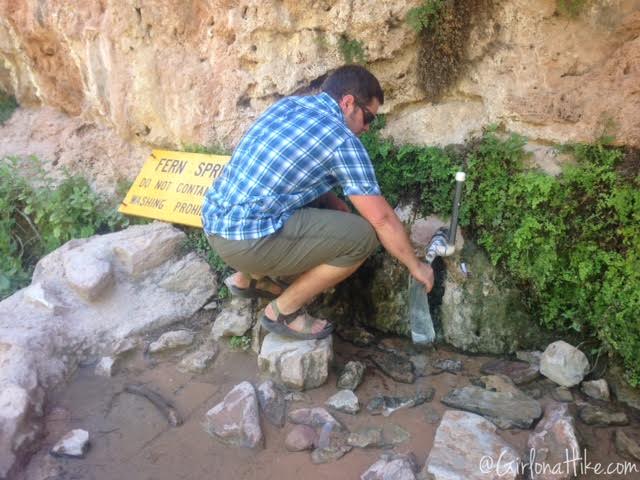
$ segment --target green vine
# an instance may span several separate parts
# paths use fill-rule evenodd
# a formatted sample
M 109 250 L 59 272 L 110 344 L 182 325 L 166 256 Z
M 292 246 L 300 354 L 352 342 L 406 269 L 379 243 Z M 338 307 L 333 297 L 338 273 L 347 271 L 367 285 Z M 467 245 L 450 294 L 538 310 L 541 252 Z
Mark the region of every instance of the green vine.
M 365 64 L 367 61 L 367 56 L 365 51 L 363 42 L 355 39 L 350 39 L 343 35 L 338 39 L 338 48 L 342 56 L 345 63 L 350 64 L 356 63 L 359 64 Z

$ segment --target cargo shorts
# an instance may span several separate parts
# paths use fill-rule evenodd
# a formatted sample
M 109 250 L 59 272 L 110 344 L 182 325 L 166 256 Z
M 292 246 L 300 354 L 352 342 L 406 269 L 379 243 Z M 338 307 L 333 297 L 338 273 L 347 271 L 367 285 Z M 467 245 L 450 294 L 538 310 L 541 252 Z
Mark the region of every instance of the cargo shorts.
M 305 272 L 318 265 L 326 264 L 338 267 L 349 267 L 360 263 L 373 253 L 379 244 L 374 230 L 370 223 L 363 218 L 355 214 L 332 210 L 313 208 L 304 208 L 297 211 L 290 217 L 281 230 L 262 238 L 246 240 L 229 240 L 217 235 L 207 236 L 210 245 L 227 264 L 236 270 L 246 273 L 275 276 L 294 276 Z

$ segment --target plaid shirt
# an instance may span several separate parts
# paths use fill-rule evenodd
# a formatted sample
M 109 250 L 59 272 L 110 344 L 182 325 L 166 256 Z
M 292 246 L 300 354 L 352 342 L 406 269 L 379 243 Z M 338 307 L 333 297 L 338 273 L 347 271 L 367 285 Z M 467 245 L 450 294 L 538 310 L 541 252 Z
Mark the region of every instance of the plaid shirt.
M 253 125 L 239 143 L 223 172 L 206 193 L 202 211 L 204 231 L 208 234 L 216 234 L 228 239 L 236 240 L 260 238 L 280 230 L 294 212 L 340 184 L 346 195 L 379 195 L 380 191 L 370 159 L 360 140 L 348 129 L 339 105 L 326 92 L 313 96 L 284 98 L 269 108 Z

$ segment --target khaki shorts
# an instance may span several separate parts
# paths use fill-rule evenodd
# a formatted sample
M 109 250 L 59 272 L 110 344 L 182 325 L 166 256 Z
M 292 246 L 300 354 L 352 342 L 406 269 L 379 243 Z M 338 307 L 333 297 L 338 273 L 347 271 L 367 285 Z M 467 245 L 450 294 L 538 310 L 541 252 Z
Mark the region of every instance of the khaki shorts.
M 208 240 L 211 246 L 228 265 L 241 272 L 274 276 L 289 276 L 301 274 L 318 265 L 325 264 L 340 267 L 352 266 L 360 263 L 370 255 L 378 246 L 378 241 L 372 226 L 363 218 L 354 214 L 325 209 L 303 208 L 293 214 L 281 230 L 263 238 L 247 240 L 229 240 L 216 235 L 208 236 Z

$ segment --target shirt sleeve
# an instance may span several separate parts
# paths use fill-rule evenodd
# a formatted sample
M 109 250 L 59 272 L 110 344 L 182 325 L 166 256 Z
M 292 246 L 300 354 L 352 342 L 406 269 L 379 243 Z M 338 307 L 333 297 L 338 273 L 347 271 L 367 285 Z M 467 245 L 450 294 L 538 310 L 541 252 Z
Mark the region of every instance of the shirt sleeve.
M 344 191 L 345 195 L 380 195 L 381 191 L 378 184 L 373 166 L 366 150 L 358 138 L 353 136 L 346 139 L 334 152 L 332 169 L 334 174 Z

